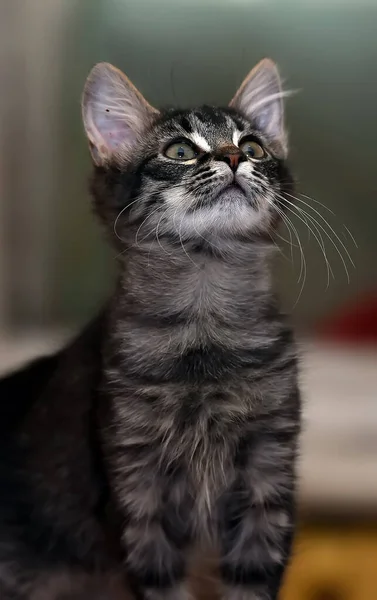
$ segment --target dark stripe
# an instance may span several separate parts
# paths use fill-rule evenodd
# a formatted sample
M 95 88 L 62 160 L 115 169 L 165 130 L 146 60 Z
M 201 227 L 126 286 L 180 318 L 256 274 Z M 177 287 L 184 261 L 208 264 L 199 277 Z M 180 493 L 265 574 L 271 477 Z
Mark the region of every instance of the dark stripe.
M 255 516 L 256 521 L 261 509 L 267 513 L 274 511 L 282 511 L 286 512 L 292 525 L 295 522 L 296 514 L 295 500 L 294 496 L 295 482 L 287 479 L 287 489 L 276 498 L 266 501 L 261 505 L 252 504 L 251 500 L 253 491 L 247 488 L 240 475 L 237 481 L 221 499 L 220 508 L 221 528 L 222 544 L 224 555 L 230 552 L 234 546 L 238 543 L 243 527 L 244 518 L 248 515 Z M 252 543 L 253 534 L 250 535 L 250 543 Z M 290 531 L 293 527 L 287 531 L 287 536 L 290 535 Z M 285 547 L 283 543 L 283 550 L 285 553 Z M 289 537 L 286 542 L 289 543 Z
M 181 401 L 178 409 L 177 420 L 178 429 L 184 431 L 188 427 L 192 427 L 196 424 L 201 413 L 203 408 L 200 394 L 194 391 L 192 391 L 187 393 Z
M 159 234 L 159 240 L 165 240 L 168 242 L 172 249 L 175 248 L 182 252 L 182 241 L 184 242 L 186 251 L 201 255 L 204 257 L 215 257 L 219 260 L 223 260 L 224 257 L 222 251 L 209 242 L 201 238 L 197 241 L 182 239 L 177 232 L 164 232 Z M 180 324 L 188 323 L 189 317 L 184 312 L 166 316 L 168 317 L 152 317 L 155 321 L 155 326 L 159 327 L 159 321 L 161 325 Z M 144 317 L 140 317 L 140 322 L 141 324 Z
M 224 113 L 225 113 L 230 116 L 236 125 L 238 129 L 242 132 L 245 128 L 245 123 L 242 119 L 242 117 L 237 110 L 227 107 L 222 109 Z
M 164 398 L 163 394 L 156 393 L 143 391 L 142 396 L 140 396 L 140 402 L 143 402 L 150 405 L 153 405 L 161 402 Z
M 193 182 L 192 188 L 195 188 L 195 184 L 199 182 L 199 183 L 211 177 L 216 173 L 210 169 L 209 171 L 196 176 Z
M 222 260 L 223 257 L 221 253 L 221 250 L 211 244 L 205 240 L 198 240 L 197 242 L 193 243 L 190 247 L 191 252 L 204 256 L 211 257 L 215 257 L 219 260 Z
M 162 204 L 163 200 L 162 196 L 160 192 L 154 192 L 156 193 L 152 193 L 144 203 L 144 207 L 149 208 L 157 204 Z
M 257 370 L 264 369 L 280 359 L 292 339 L 292 333 L 288 330 L 283 330 L 278 339 L 271 344 L 260 348 L 228 349 L 216 344 L 209 344 L 186 350 L 183 354 L 166 358 L 162 361 L 151 361 L 141 369 L 131 353 L 124 356 L 128 376 L 151 382 L 158 382 L 170 380 L 197 383 L 201 381 L 212 381 L 245 369 Z
M 147 157 L 137 168 L 122 170 L 114 164 L 108 170 L 100 167 L 95 168 L 90 184 L 90 190 L 96 202 L 96 207 L 99 213 L 102 217 L 106 216 L 109 210 L 117 211 L 129 205 L 131 201 L 137 198 L 139 193 L 142 180 L 142 172 L 145 166 L 152 157 Z
M 113 448 L 113 452 L 118 451 L 119 455 L 124 456 L 128 463 L 128 468 L 137 471 L 139 468 L 139 466 L 132 468 L 132 464 L 140 465 L 140 461 L 145 460 L 146 464 L 148 460 L 154 453 L 156 449 L 156 444 L 151 443 L 138 443 L 127 445 L 118 444 L 114 444 Z
M 221 109 L 215 108 L 207 105 L 203 105 L 199 110 L 204 118 L 204 122 L 208 122 L 212 123 L 216 126 L 220 127 L 226 124 L 226 117 L 224 113 Z
M 169 565 L 166 569 L 158 568 L 155 569 L 147 565 L 127 565 L 127 572 L 137 581 L 140 586 L 147 588 L 167 589 L 172 587 L 180 581 L 182 580 L 185 574 L 185 568 L 183 559 L 178 556 L 177 552 L 174 558 L 175 562 Z M 163 557 L 155 556 L 156 562 L 163 561 Z
M 240 527 L 245 516 L 251 509 L 250 494 L 240 476 L 235 483 L 221 499 L 220 505 L 221 531 L 224 553 L 230 550 L 237 541 Z
M 276 576 L 276 571 L 281 569 L 281 566 L 276 564 L 272 564 L 260 566 L 254 565 L 234 565 L 223 561 L 220 566 L 220 570 L 222 578 L 226 584 L 253 586 L 260 586 L 268 584 L 268 581 Z
M 165 109 L 160 113 L 160 117 L 156 123 L 158 125 L 163 125 L 168 122 L 177 123 L 187 130 L 184 124 L 190 115 L 193 115 L 200 122 L 207 125 L 212 124 L 223 127 L 226 122 L 226 113 L 229 112 L 225 109 L 217 108 L 207 105 L 203 105 L 193 110 L 189 109 Z
M 179 123 L 184 130 L 188 133 L 190 134 L 194 131 L 193 130 L 192 126 L 189 120 L 186 116 L 182 116 L 179 121 Z
M 278 498 L 274 497 L 270 499 L 265 501 L 263 505 L 265 510 L 269 512 L 274 512 L 281 511 L 285 512 L 288 516 L 291 523 L 291 527 L 293 530 L 296 519 L 296 508 L 294 495 L 295 487 L 295 482 L 290 481 L 286 486 L 287 488 L 289 484 L 290 489 L 285 490 L 284 492 L 280 494 Z
M 246 435 L 241 438 L 236 449 L 234 463 L 236 467 L 242 470 L 248 465 L 249 458 L 257 444 L 258 437 L 257 433 L 253 432 Z
M 297 356 L 292 356 L 294 357 L 290 357 L 286 360 L 273 366 L 270 372 L 280 372 L 285 370 L 289 370 L 296 366 L 297 366 Z
M 214 172 L 212 167 L 209 165 L 204 165 L 206 166 L 199 167 L 196 172 L 196 174 L 195 176 L 201 175 L 201 174 L 209 172 L 209 171 Z
M 203 122 L 204 122 L 203 116 L 199 110 L 195 110 L 194 115 L 198 121 Z
M 178 161 L 167 163 L 157 160 L 148 164 L 145 168 L 144 173 L 147 177 L 156 181 L 162 181 L 168 183 L 176 183 L 181 182 L 182 174 L 182 168 L 185 164 Z M 187 168 L 187 165 L 184 167 Z
M 163 514 L 161 518 L 161 526 L 168 539 L 174 546 L 178 550 L 182 550 L 186 548 L 192 539 L 192 530 L 190 518 L 187 517 L 192 513 L 193 505 L 193 501 L 188 495 L 184 500 L 180 500 L 179 504 L 169 498 L 169 493 L 164 496 L 164 503 Z M 181 486 L 184 488 L 186 475 L 178 466 L 174 475 L 170 475 L 170 480 L 179 478 L 182 479 Z
M 207 163 L 212 159 L 212 155 L 209 153 L 203 153 L 201 156 L 200 154 L 197 160 L 197 165 L 203 165 Z
M 295 355 L 294 357 L 290 357 L 286 360 L 277 363 L 277 364 L 273 363 L 270 365 L 265 365 L 262 372 L 257 374 L 253 375 L 253 381 L 256 382 L 260 381 L 265 380 L 270 376 L 274 374 L 282 372 L 286 370 L 289 371 L 297 368 L 298 362 L 297 358 Z
M 292 343 L 292 334 L 290 330 L 283 330 L 278 339 L 266 347 L 237 350 L 231 349 L 229 350 L 218 345 L 212 344 L 196 348 L 191 348 L 174 360 L 170 368 L 170 377 L 177 379 L 185 379 L 192 380 L 206 378 L 211 379 L 215 379 L 226 373 L 246 368 L 261 368 L 277 361 L 290 343 Z
M 184 311 L 178 311 L 165 316 L 160 314 L 159 316 L 152 314 L 147 315 L 145 314 L 140 315 L 137 311 L 139 307 L 135 307 L 135 312 L 129 311 L 127 317 L 127 321 L 131 321 L 131 325 L 136 325 L 144 329 L 153 328 L 165 329 L 168 327 L 175 327 L 187 325 L 189 319 Z M 175 244 L 180 247 L 180 242 L 179 237 L 175 237 L 174 240 Z M 159 235 L 159 239 L 166 239 L 171 236 L 163 235 Z
M 285 349 L 293 344 L 293 334 L 291 330 L 287 328 L 282 330 L 278 337 L 276 341 L 264 347 L 259 348 L 253 351 L 253 355 L 254 363 L 258 363 L 260 365 L 258 366 L 271 364 L 280 358 Z
M 294 450 L 297 436 L 300 430 L 299 414 L 296 413 L 292 418 L 292 424 L 284 430 L 277 430 L 274 426 L 271 418 L 264 427 L 248 433 L 241 438 L 238 444 L 235 455 L 235 464 L 238 468 L 243 469 L 253 457 L 255 451 L 263 451 L 263 443 L 274 443 L 281 446 L 290 447 Z

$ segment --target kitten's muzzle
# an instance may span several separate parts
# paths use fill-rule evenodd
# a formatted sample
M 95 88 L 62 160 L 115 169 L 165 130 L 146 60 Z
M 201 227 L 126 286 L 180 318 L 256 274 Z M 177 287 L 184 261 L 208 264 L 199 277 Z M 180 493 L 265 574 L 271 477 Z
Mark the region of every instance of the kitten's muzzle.
M 218 160 L 226 162 L 233 172 L 236 172 L 238 167 L 240 163 L 246 161 L 247 159 L 246 155 L 236 146 L 230 145 L 231 146 L 226 146 L 220 149 L 216 155 L 214 160 Z

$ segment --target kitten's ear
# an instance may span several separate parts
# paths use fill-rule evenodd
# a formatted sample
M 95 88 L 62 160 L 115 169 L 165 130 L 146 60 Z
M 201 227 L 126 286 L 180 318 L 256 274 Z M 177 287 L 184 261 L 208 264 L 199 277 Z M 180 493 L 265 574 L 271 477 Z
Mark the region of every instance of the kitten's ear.
M 82 100 L 82 113 L 85 130 L 89 140 L 91 153 L 95 164 L 102 165 L 107 164 L 114 154 L 126 154 L 131 151 L 140 135 L 158 112 L 157 110 L 150 106 L 140 93 L 123 73 L 108 63 L 99 63 L 93 68 L 88 77 L 85 85 Z
M 284 114 L 283 97 L 287 94 L 282 91 L 281 82 L 278 70 L 274 62 L 269 59 L 263 59 L 254 68 L 245 79 L 231 101 L 230 106 L 238 110 L 254 123 L 259 130 L 264 134 L 271 143 L 278 155 L 284 158 L 287 154 L 287 144 L 286 133 L 284 127 Z

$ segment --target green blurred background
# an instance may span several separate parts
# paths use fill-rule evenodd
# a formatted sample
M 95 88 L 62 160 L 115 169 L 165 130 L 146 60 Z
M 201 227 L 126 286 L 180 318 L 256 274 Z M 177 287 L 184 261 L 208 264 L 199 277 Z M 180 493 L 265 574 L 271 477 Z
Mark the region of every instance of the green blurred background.
M 61 325 L 71 327 L 87 319 L 104 298 L 111 283 L 114 263 L 112 250 L 107 248 L 91 212 L 86 186 L 90 163 L 81 123 L 80 97 L 85 78 L 95 62 L 107 60 L 122 68 L 153 104 L 227 103 L 248 71 L 265 55 L 277 61 L 288 89 L 299 90 L 287 103 L 287 119 L 291 143 L 291 162 L 299 183 L 299 191 L 323 203 L 337 215 L 300 196 L 328 219 L 357 266 L 353 270 L 339 241 L 334 236 L 351 273 L 349 285 L 341 259 L 330 239 L 325 242 L 335 277 L 327 290 L 326 266 L 316 242 L 299 219 L 292 218 L 302 240 L 307 261 L 307 279 L 301 296 L 294 308 L 295 321 L 304 328 L 313 326 L 319 319 L 352 298 L 377 287 L 377 185 L 375 177 L 377 157 L 377 72 L 377 2 L 262 0 L 193 0 L 186 2 L 167 0 L 36 0 L 28 5 L 16 1 L 0 8 L 7 47 L 4 56 L 6 97 L 1 106 L 2 137 L 1 214 L 3 248 L 0 272 L 1 296 L 0 307 L 4 322 L 13 327 Z M 294 264 L 282 257 L 277 260 L 277 280 L 288 310 L 294 305 L 302 285 L 297 283 L 300 267 L 298 248 L 294 248 Z M 358 245 L 357 249 L 343 225 L 347 225 Z

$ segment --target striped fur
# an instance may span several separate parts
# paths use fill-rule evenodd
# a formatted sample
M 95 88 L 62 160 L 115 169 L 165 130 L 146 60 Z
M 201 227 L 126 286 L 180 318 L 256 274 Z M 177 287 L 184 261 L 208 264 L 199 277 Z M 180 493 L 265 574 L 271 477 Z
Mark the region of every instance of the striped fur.
M 192 552 L 209 547 L 218 555 L 223 600 L 275 600 L 290 553 L 295 521 L 295 461 L 300 424 L 296 349 L 291 329 L 273 292 L 270 274 L 271 240 L 292 183 L 284 161 L 285 135 L 282 129 L 281 97 L 277 71 L 269 61 L 253 71 L 228 108 L 201 107 L 196 109 L 155 111 L 120 72 L 100 65 L 90 77 L 84 96 L 83 113 L 95 166 L 91 186 L 96 209 L 118 254 L 119 277 L 113 294 L 100 317 L 53 360 L 41 362 L 0 383 L 10 403 L 23 394 L 22 407 L 9 411 L 0 446 L 0 488 L 7 491 L 0 499 L 0 588 L 2 600 L 62 600 L 75 592 L 80 600 L 128 598 L 125 574 L 135 597 L 147 600 L 192 600 L 186 576 Z M 164 151 L 168 143 L 183 138 L 196 148 L 196 156 L 185 163 L 168 159 Z M 247 137 L 266 149 L 263 160 L 248 159 L 238 148 Z M 236 169 L 228 156 L 238 154 Z

